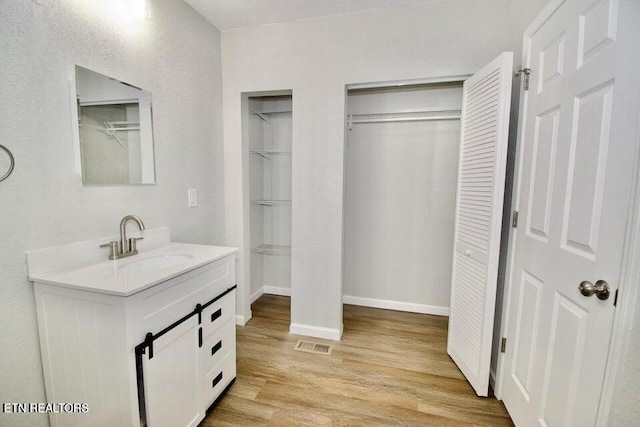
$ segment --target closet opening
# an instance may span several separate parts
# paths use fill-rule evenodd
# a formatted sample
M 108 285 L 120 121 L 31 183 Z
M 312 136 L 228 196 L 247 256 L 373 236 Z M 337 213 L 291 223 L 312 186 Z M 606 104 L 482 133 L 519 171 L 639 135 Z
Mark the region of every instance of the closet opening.
M 248 211 L 249 229 L 244 231 L 249 237 L 249 254 L 244 258 L 248 260 L 250 304 L 261 298 L 260 308 L 263 309 L 271 304 L 289 305 L 288 299 L 271 297 L 271 295 L 290 297 L 291 293 L 291 213 L 292 191 L 292 91 L 280 91 L 275 92 L 244 94 L 243 135 L 244 152 L 246 157 L 244 165 L 248 168 L 248 200 L 245 200 L 245 215 Z M 286 327 L 291 323 L 287 318 Z
M 451 279 L 462 100 L 463 77 L 458 80 L 377 87 L 363 87 L 357 84 L 347 88 L 344 173 L 343 298 L 344 304 L 442 316 L 448 316 Z M 349 329 L 349 311 L 345 310 L 345 332 Z M 362 310 L 350 310 L 357 314 Z

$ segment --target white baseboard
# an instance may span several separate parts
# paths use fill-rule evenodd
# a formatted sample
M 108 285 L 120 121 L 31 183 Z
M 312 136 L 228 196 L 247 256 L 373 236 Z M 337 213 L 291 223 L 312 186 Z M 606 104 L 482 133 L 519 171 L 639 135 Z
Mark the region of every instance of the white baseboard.
M 357 297 L 355 296 L 343 295 L 343 303 L 346 304 L 369 307 L 387 309 L 408 312 L 445 316 L 449 316 L 449 308 L 444 306 L 436 306 L 420 304 L 402 302 L 369 298 Z
M 264 287 L 262 287 L 259 289 L 250 296 L 250 301 L 252 305 L 254 302 L 264 294 Z
M 269 294 L 283 296 L 291 296 L 291 288 L 282 287 L 268 286 L 264 286 L 263 288 L 265 294 Z
M 250 315 L 248 319 L 244 318 L 246 317 L 242 315 L 236 315 L 236 325 L 244 326 L 251 318 L 252 316 Z
M 251 303 L 255 302 L 259 298 L 264 294 L 267 294 L 283 296 L 291 296 L 291 288 L 284 287 L 268 286 L 263 286 L 252 294 L 251 295 Z
M 331 340 L 336 341 L 340 341 L 342 333 L 342 327 L 339 329 L 335 329 L 299 324 L 293 324 L 293 322 L 290 326 L 290 334 L 300 335 L 319 338 Z

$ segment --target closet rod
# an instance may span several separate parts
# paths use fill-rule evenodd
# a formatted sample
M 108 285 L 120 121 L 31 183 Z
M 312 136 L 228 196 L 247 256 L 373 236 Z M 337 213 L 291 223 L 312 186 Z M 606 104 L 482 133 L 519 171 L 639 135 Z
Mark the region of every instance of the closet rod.
M 433 109 L 429 110 L 405 110 L 393 112 L 381 113 L 351 114 L 347 116 L 350 131 L 353 124 L 362 123 L 400 122 L 409 121 L 423 121 L 446 120 L 458 120 L 461 116 L 461 110 L 453 109 Z
M 360 123 L 390 122 L 413 121 L 426 121 L 449 120 L 456 120 L 460 119 L 460 115 L 455 116 L 437 117 L 416 117 L 394 118 L 383 118 L 361 119 L 352 119 L 351 122 L 355 124 Z

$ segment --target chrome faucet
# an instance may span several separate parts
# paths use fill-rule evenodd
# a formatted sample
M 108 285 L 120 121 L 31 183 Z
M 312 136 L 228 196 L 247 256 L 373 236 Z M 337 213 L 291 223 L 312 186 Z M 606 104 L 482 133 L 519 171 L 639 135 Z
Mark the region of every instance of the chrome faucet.
M 129 221 L 133 221 L 136 222 L 140 230 L 145 230 L 144 224 L 140 217 L 133 215 L 127 215 L 120 221 L 120 241 L 113 241 L 106 244 L 100 245 L 101 248 L 106 247 L 110 247 L 109 260 L 115 260 L 138 254 L 136 246 L 138 240 L 142 240 L 142 237 L 134 238 L 127 238 L 126 231 L 126 226 Z

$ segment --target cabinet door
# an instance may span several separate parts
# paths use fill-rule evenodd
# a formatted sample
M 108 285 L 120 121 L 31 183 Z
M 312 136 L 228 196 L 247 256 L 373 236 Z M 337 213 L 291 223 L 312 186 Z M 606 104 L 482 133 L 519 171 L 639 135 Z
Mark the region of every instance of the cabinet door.
M 153 342 L 153 358 L 149 359 L 147 349 L 147 354 L 143 356 L 145 397 L 148 426 L 153 427 L 167 426 L 171 427 L 196 426 L 204 417 L 204 406 L 200 395 L 202 376 L 199 360 L 200 354 L 198 343 L 198 329 L 197 316 L 193 316 Z
M 488 395 L 493 330 L 506 167 L 506 160 L 511 90 L 513 54 L 508 52 L 501 55 L 464 82 L 459 161 L 455 232 L 447 351 L 480 397 Z

